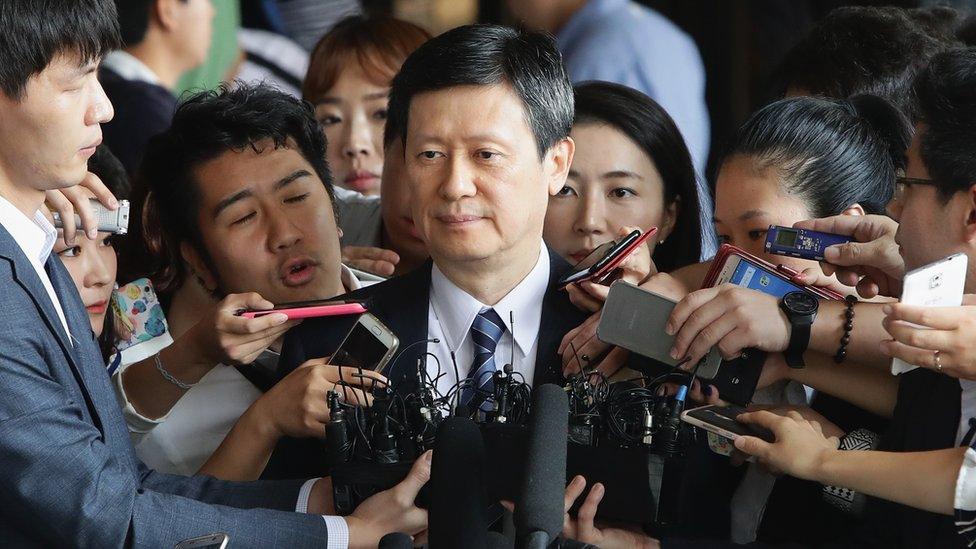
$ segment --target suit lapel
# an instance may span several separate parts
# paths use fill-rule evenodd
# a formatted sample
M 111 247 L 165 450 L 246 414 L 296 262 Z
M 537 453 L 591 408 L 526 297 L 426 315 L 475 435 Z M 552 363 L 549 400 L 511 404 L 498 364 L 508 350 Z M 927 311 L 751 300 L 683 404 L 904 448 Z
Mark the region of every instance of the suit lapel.
M 566 293 L 559 289 L 558 282 L 571 266 L 553 251 L 549 249 L 550 259 L 550 277 L 548 287 L 543 299 L 542 313 L 538 337 L 538 342 L 534 381 L 536 386 L 546 383 L 559 383 L 563 381 L 561 360 L 556 351 L 566 333 L 578 326 L 587 318 L 587 314 L 576 308 L 570 301 Z
M 400 383 L 413 384 L 416 371 L 417 360 L 427 352 L 427 344 L 419 343 L 428 338 L 428 312 L 432 263 L 428 261 L 425 265 L 404 276 L 399 285 L 389 287 L 390 295 L 376 301 L 377 309 L 370 309 L 399 337 L 399 351 L 391 362 L 395 367 L 389 371 L 389 376 L 398 387 Z

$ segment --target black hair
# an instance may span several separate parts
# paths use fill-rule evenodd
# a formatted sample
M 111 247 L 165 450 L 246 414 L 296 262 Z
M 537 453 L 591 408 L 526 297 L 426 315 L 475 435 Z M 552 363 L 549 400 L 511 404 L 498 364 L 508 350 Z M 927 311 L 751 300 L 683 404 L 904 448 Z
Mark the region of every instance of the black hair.
M 914 78 L 934 55 L 951 46 L 931 35 L 921 26 L 910 18 L 905 9 L 893 7 L 842 7 L 833 10 L 813 27 L 810 33 L 790 50 L 774 74 L 774 80 L 781 94 L 792 88 L 814 95 L 843 99 L 860 94 L 871 94 L 885 98 L 914 120 L 914 104 L 911 91 Z
M 952 47 L 960 45 L 956 34 L 964 18 L 964 13 L 950 6 L 938 5 L 908 9 L 906 14 L 923 30 L 934 38 L 943 42 Z
M 115 0 L 117 10 L 122 42 L 125 47 L 136 45 L 143 41 L 148 30 L 152 12 L 158 0 Z M 189 0 L 180 0 L 185 3 Z
M 95 152 L 88 162 L 88 170 L 99 178 L 118 200 L 129 199 L 130 184 L 127 172 L 124 167 L 104 143 L 97 148 Z M 103 357 L 107 361 L 111 355 L 115 353 L 118 340 L 118 331 L 115 324 L 115 318 L 114 307 L 108 306 L 103 321 L 103 329 L 98 339 L 98 344 Z
M 904 166 L 905 153 L 910 143 L 912 132 L 908 119 L 886 100 L 875 96 L 861 95 L 845 100 L 804 97 L 784 99 L 766 106 L 753 115 L 740 130 L 725 158 L 744 156 L 750 158 L 756 169 L 776 168 L 784 183 L 784 190 L 806 202 L 812 216 L 817 218 L 840 214 L 853 204 L 860 204 L 867 213 L 883 214 L 893 194 L 897 170 Z
M 231 151 L 239 152 L 270 139 L 276 149 L 294 145 L 325 185 L 329 196 L 333 200 L 332 177 L 325 160 L 326 141 L 311 104 L 264 85 L 252 86 L 237 82 L 234 87 L 223 85 L 217 90 L 204 91 L 191 96 L 178 106 L 169 129 L 150 140 L 137 173 L 134 201 L 143 208 L 131 216 L 138 228 L 130 233 L 141 234 L 145 241 L 134 243 L 143 249 L 126 255 L 127 275 L 131 277 L 150 276 L 160 297 L 180 287 L 188 274 L 180 251 L 181 242 L 190 242 L 208 263 L 210 255 L 202 245 L 198 222 L 199 196 L 195 171 L 201 165 Z
M 931 177 L 937 184 L 943 198 L 947 198 L 976 184 L 976 98 L 976 48 L 971 47 L 947 52 L 935 57 L 917 81 L 916 90 L 923 129 L 921 135 L 921 157 Z
M 129 178 L 124 166 L 121 162 L 110 150 L 106 144 L 98 147 L 88 162 L 89 171 L 98 176 L 112 194 L 118 199 L 128 199 L 131 191 L 131 186 Z
M 384 142 L 388 144 L 398 137 L 406 138 L 411 100 L 418 94 L 466 85 L 488 86 L 505 83 L 512 87 L 525 107 L 527 121 L 534 134 L 540 158 L 553 146 L 569 134 L 573 118 L 573 91 L 558 49 L 550 36 L 533 32 L 526 32 L 499 25 L 467 25 L 450 30 L 424 43 L 407 58 L 392 82 Z
M 30 78 L 44 70 L 60 53 L 78 53 L 83 64 L 99 59 L 105 54 L 118 46 L 119 40 L 115 6 L 111 0 L 3 0 L 0 13 L 0 91 L 12 99 L 20 100 Z
M 575 124 L 593 122 L 606 124 L 620 131 L 643 150 L 654 164 L 664 183 L 664 207 L 679 199 L 679 211 L 673 231 L 666 241 L 655 248 L 654 261 L 659 271 L 666 272 L 700 261 L 702 233 L 698 185 L 689 151 L 674 121 L 660 105 L 643 93 L 622 85 L 605 82 L 584 82 L 575 87 Z
M 968 17 L 958 25 L 956 33 L 957 37 L 964 46 L 976 46 L 976 14 Z

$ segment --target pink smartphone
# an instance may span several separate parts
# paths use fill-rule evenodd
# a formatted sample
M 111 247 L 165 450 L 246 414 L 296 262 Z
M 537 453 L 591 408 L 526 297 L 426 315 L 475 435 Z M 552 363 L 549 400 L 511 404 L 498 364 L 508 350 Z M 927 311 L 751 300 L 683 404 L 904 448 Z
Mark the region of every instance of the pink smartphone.
M 331 300 L 325 301 L 315 301 L 288 303 L 279 305 L 272 309 L 256 311 L 244 311 L 239 314 L 245 318 L 252 319 L 276 313 L 283 313 L 291 320 L 321 317 L 361 314 L 367 312 L 362 303 Z

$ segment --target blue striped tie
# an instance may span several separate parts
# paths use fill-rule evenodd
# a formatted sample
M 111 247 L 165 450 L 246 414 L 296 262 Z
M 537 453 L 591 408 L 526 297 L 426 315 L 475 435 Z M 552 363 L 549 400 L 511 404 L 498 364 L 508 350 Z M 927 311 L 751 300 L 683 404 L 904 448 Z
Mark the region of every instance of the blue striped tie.
M 468 405 L 479 390 L 489 394 L 494 391 L 492 374 L 496 371 L 494 356 L 497 345 L 506 330 L 503 320 L 493 309 L 488 308 L 481 311 L 475 318 L 470 331 L 474 348 L 474 360 L 467 379 L 471 382 L 462 390 L 461 404 Z M 479 399 L 479 407 L 482 399 Z

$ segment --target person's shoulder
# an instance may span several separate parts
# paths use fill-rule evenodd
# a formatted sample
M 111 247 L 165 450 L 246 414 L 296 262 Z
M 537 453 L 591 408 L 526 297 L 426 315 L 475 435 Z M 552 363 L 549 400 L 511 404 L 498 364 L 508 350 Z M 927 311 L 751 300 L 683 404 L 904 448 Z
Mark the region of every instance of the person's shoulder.
M 620 52 L 630 56 L 635 53 L 633 41 L 637 40 L 645 44 L 649 42 L 657 44 L 665 43 L 685 47 L 696 46 L 692 38 L 666 16 L 648 7 L 632 2 L 626 2 L 616 9 L 608 11 L 596 17 L 586 25 L 586 32 L 580 34 L 578 49 L 602 52 Z

